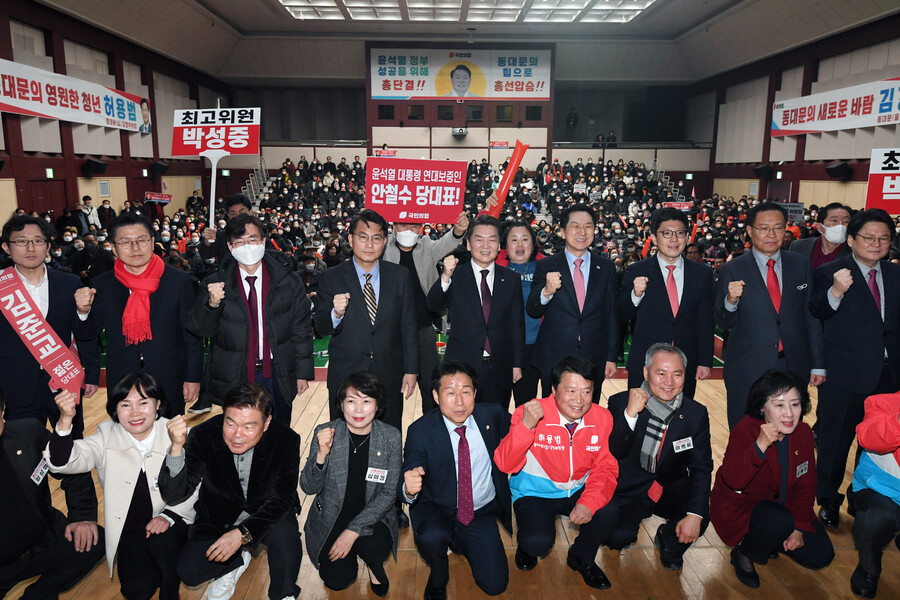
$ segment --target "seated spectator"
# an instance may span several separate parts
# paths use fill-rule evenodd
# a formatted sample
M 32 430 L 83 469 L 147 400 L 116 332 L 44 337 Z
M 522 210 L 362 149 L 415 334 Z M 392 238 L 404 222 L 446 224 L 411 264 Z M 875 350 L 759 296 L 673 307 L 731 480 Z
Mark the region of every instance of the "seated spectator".
M 92 478 L 88 476 L 63 476 L 61 486 L 64 491 L 68 517 L 53 507 L 46 469 L 42 457 L 42 452 L 51 435 L 37 419 L 5 421 L 6 401 L 0 390 L 0 599 L 19 583 L 36 576 L 41 576 L 26 588 L 21 597 L 27 600 L 43 600 L 56 598 L 84 578 L 103 556 L 103 529 L 97 526 L 97 499 Z
M 163 500 L 155 481 L 169 445 L 167 419 L 160 416 L 166 405 L 165 392 L 156 379 L 144 370 L 126 376 L 109 391 L 106 409 L 111 420 L 100 423 L 96 433 L 83 440 L 73 440 L 71 428 L 77 398 L 69 392 L 62 392 L 55 398 L 61 415 L 44 455 L 53 473 L 88 473 L 96 468 L 104 494 L 104 512 L 106 525 L 106 555 L 110 578 L 113 573 L 113 564 L 118 553 L 118 573 L 122 596 L 128 599 L 148 599 L 159 589 L 159 600 L 178 600 L 180 581 L 177 571 L 178 557 L 187 537 L 188 527 L 193 521 L 196 492 L 184 502 L 171 506 Z
M 603 513 L 617 509 L 609 504 L 615 490 L 618 467 L 607 443 L 614 422 L 609 411 L 593 403 L 595 382 L 600 378 L 595 366 L 584 357 L 568 356 L 558 361 L 551 371 L 552 394 L 546 398 L 533 400 L 515 409 L 508 435 L 504 437 L 493 456 L 499 469 L 512 475 L 510 483 L 518 527 L 515 563 L 519 570 L 530 570 L 552 549 L 556 536 L 556 515 L 567 515 L 571 523 L 579 526 L 579 534 L 567 553 L 567 565 L 580 573 L 588 586 L 599 589 L 609 588 L 611 584 L 603 571 L 595 562 L 596 553 L 608 532 L 608 522 Z
M 816 485 L 815 455 L 812 431 L 801 419 L 811 408 L 806 381 L 792 373 L 769 370 L 752 385 L 747 399 L 746 414 L 731 431 L 723 462 L 717 472 L 710 500 L 710 516 L 718 535 L 727 545 L 732 546 L 731 559 L 738 580 L 747 587 L 758 588 L 761 582 L 753 564 L 766 564 L 773 553 L 783 552 L 801 566 L 817 570 L 826 566 L 834 559 L 834 550 L 830 539 L 814 512 Z
M 300 487 L 307 494 L 316 494 L 314 502 L 317 510 L 310 511 L 304 528 L 308 553 L 327 588 L 334 590 L 346 589 L 356 581 L 358 555 L 368 567 L 370 588 L 379 597 L 386 596 L 389 584 L 383 565 L 392 550 L 396 559 L 398 533 L 397 512 L 394 508 L 401 461 L 401 435 L 397 429 L 375 419 L 384 408 L 385 390 L 383 385 L 372 373 L 360 372 L 349 376 L 339 389 L 336 398 L 342 413 L 339 419 L 317 426 L 306 465 L 301 473 Z
M 272 400 L 265 388 L 253 383 L 244 383 L 232 389 L 223 400 L 223 413 L 194 428 L 188 437 L 184 417 L 176 417 L 167 425 L 171 446 L 159 475 L 159 487 L 163 499 L 170 504 L 184 502 L 201 486 L 195 508 L 197 516 L 179 560 L 179 574 L 186 585 L 195 586 L 213 578 L 207 592 L 209 599 L 230 599 L 240 577 L 248 567 L 252 557 L 250 550 L 262 544 L 268 548 L 270 582 L 267 595 L 273 599 L 296 598 L 300 590 L 296 583 L 302 557 L 301 541 L 296 517 L 300 508 L 296 487 L 299 475 L 300 437 L 286 426 L 272 420 Z

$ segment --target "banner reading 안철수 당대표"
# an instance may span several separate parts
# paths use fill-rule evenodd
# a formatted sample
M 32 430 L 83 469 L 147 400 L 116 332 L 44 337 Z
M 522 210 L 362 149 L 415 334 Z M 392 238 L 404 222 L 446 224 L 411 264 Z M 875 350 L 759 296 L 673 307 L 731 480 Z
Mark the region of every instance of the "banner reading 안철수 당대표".
M 488 100 L 550 100 L 551 50 L 483 50 L 370 48 L 370 78 L 372 99 L 448 99 L 480 98 Z

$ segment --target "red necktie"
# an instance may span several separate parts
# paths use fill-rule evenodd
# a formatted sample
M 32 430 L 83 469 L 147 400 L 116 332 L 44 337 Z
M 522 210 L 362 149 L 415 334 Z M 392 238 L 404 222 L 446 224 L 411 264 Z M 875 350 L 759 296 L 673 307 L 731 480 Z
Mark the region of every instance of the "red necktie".
M 491 302 L 492 298 L 490 289 L 488 285 L 487 278 L 490 270 L 484 269 L 481 272 L 481 294 L 483 315 L 486 326 L 489 319 L 491 307 Z M 492 354 L 489 339 L 486 335 L 484 349 L 489 355 Z
M 674 276 L 675 265 L 667 265 L 668 273 L 666 282 L 667 292 L 673 316 L 676 316 L 679 308 L 679 303 L 677 287 Z
M 584 275 L 581 269 L 583 262 L 582 257 L 574 260 L 575 269 L 574 271 L 573 280 L 576 297 L 580 311 L 583 311 L 585 300 L 585 282 Z
M 882 311 L 881 303 L 880 290 L 876 280 L 877 273 L 877 269 L 871 269 L 868 273 L 868 285 L 874 299 L 877 308 L 880 316 Z
M 568 431 L 570 435 L 571 439 L 577 426 L 579 424 L 576 422 L 572 422 L 574 423 L 566 423 L 565 426 Z
M 775 260 L 770 258 L 767 262 L 768 271 L 767 274 L 767 287 L 770 298 L 777 313 L 780 311 L 781 295 L 778 279 L 774 269 Z M 779 352 L 783 352 L 783 344 L 779 338 Z
M 464 525 L 468 525 L 474 519 L 474 507 L 471 466 L 469 445 L 465 436 L 466 426 L 460 426 L 455 429 L 456 433 L 460 436 L 457 453 L 458 457 L 458 499 L 457 520 Z

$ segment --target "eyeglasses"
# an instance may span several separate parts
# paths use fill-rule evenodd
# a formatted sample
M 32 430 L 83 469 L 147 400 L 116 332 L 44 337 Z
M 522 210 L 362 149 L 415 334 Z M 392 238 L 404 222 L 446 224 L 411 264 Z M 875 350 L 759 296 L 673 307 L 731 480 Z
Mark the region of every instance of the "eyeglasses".
M 36 248 L 46 247 L 47 243 L 47 240 L 43 238 L 39 238 L 37 239 L 22 239 L 10 240 L 9 243 L 18 247 L 23 248 L 28 246 L 29 244 Z
M 254 245 L 258 245 L 262 243 L 262 239 L 257 236 L 252 236 L 245 238 L 236 238 L 232 240 L 231 245 L 234 247 L 240 247 L 247 244 Z
M 750 226 L 762 235 L 767 236 L 771 233 L 778 235 L 783 235 L 786 228 L 785 226 L 777 226 L 773 227 L 763 226 L 758 227 L 756 226 Z
M 133 248 L 137 247 L 142 249 L 148 247 L 152 240 L 149 236 L 143 236 L 138 238 L 132 239 L 127 239 L 119 240 L 115 241 L 116 246 L 123 248 L 129 247 Z
M 374 245 L 378 245 L 384 243 L 386 239 L 385 236 L 380 234 L 370 235 L 363 233 L 359 233 L 357 234 L 353 234 L 356 239 L 362 244 L 366 244 L 371 241 Z
M 861 239 L 869 246 L 876 246 L 885 245 L 889 244 L 891 240 L 891 236 L 882 236 L 862 235 L 858 235 L 854 236 L 855 237 Z
M 685 239 L 687 234 L 687 230 L 661 230 L 657 232 L 665 239 L 671 239 L 673 235 L 678 239 Z

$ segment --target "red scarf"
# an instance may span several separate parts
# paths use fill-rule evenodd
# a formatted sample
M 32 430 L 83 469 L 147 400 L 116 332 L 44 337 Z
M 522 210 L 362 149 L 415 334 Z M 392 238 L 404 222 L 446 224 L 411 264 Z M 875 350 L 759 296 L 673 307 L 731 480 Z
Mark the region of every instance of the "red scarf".
M 124 310 L 122 320 L 122 331 L 127 345 L 132 345 L 152 339 L 150 316 L 150 295 L 156 291 L 161 277 L 165 269 L 165 264 L 161 258 L 154 254 L 146 268 L 140 275 L 136 275 L 126 270 L 124 263 L 117 258 L 114 265 L 114 271 L 116 279 L 131 292 Z

